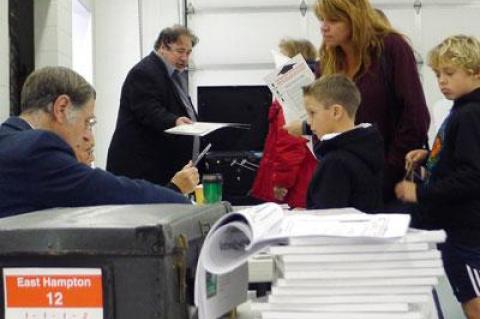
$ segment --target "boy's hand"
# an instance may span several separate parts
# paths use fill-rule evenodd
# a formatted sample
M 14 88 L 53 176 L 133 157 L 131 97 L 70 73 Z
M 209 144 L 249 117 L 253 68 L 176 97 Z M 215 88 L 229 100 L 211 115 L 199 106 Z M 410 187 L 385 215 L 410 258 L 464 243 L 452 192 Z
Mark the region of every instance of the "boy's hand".
M 291 122 L 289 125 L 284 125 L 283 127 L 290 135 L 297 136 L 297 137 L 302 135 L 303 133 L 303 129 L 302 131 L 303 126 L 303 122 L 299 120 Z
M 283 201 L 288 192 L 288 189 L 285 188 L 280 186 L 274 186 L 273 190 L 275 199 L 280 200 L 278 201 Z
M 428 155 L 428 151 L 424 149 L 417 149 L 407 153 L 405 159 L 405 169 L 408 171 L 415 169 L 419 166 L 420 166 L 420 163 L 424 162 Z
M 395 191 L 396 197 L 400 200 L 404 202 L 415 203 L 417 202 L 416 189 L 416 184 L 412 182 L 407 181 L 403 181 L 398 183 L 395 187 Z

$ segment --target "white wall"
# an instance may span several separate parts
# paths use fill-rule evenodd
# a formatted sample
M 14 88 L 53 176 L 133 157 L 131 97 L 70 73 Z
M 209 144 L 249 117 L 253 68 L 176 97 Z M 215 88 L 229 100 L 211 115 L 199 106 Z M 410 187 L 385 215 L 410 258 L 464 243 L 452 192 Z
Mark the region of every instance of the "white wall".
M 72 68 L 84 77 L 88 82 L 93 83 L 93 43 L 91 6 L 87 7 L 81 0 L 72 0 Z
M 94 83 L 97 92 L 96 109 L 96 114 L 98 122 L 95 132 L 96 140 L 95 154 L 96 158 L 95 164 L 99 167 L 105 167 L 108 148 L 115 126 L 119 103 L 121 87 L 129 69 L 140 60 L 138 9 L 137 0 L 100 0 L 94 2 L 93 12 L 94 16 Z
M 179 8 L 177 1 L 173 0 L 140 0 L 140 7 L 141 11 L 140 19 L 142 22 L 141 34 L 142 48 L 142 56 L 146 56 L 152 51 L 154 43 L 162 29 L 171 25 L 180 23 Z
M 61 66 L 72 67 L 72 4 L 71 0 L 34 0 L 34 32 L 35 54 L 35 70 L 44 66 Z
M 9 103 L 9 91 L 10 93 L 9 84 L 9 44 L 8 11 L 8 0 L 0 0 L 0 123 L 4 121 L 9 115 L 10 104 Z

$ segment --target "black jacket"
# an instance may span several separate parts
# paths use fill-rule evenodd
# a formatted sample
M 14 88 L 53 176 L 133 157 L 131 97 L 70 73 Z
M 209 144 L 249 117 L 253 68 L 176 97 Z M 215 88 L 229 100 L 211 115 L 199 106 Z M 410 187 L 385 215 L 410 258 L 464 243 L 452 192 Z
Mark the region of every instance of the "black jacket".
M 417 196 L 421 211 L 426 214 L 441 227 L 446 229 L 449 240 L 454 240 L 460 243 L 480 247 L 480 88 L 455 101 L 447 121 L 444 140 L 437 163 L 428 184 L 418 185 L 417 190 Z
M 190 160 L 192 155 L 193 137 L 166 134 L 163 131 L 174 126 L 177 118 L 183 116 L 189 117 L 187 112 L 162 60 L 153 52 L 131 69 L 127 76 L 122 88 L 119 110 L 116 127 L 108 152 L 107 169 L 115 174 L 136 178 L 141 178 L 159 184 L 166 184 L 173 176 L 179 170 Z
M 312 209 L 353 207 L 366 212 L 375 212 L 382 206 L 382 183 L 384 163 L 383 140 L 378 130 L 374 126 L 365 127 L 359 126 L 352 130 L 343 133 L 333 138 L 319 142 L 315 147 L 315 154 L 319 160 L 319 164 L 314 174 L 308 190 L 307 201 L 307 208 Z

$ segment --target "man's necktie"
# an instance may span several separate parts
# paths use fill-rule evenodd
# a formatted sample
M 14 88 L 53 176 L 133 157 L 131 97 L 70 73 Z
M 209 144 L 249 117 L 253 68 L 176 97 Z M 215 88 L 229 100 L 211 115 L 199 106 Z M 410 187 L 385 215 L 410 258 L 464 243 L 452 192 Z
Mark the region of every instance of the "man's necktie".
M 186 77 L 182 76 L 178 70 L 174 70 L 172 75 L 172 79 L 177 89 L 179 95 L 186 109 L 187 113 L 189 117 L 193 122 L 197 121 L 197 117 L 190 99 L 188 95 L 187 85 L 187 81 Z M 200 145 L 199 137 L 194 136 L 194 140 L 192 154 L 192 158 L 194 161 L 198 157 Z

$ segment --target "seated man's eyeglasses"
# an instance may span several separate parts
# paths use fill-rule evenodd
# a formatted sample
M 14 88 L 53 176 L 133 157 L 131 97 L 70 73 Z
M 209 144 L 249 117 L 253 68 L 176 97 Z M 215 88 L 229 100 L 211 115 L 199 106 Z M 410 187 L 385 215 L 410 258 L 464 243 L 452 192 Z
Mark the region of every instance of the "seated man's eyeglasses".
M 85 120 L 85 129 L 91 131 L 93 130 L 93 128 L 97 123 L 97 119 L 95 117 L 91 117 Z

